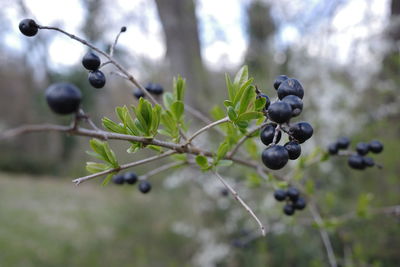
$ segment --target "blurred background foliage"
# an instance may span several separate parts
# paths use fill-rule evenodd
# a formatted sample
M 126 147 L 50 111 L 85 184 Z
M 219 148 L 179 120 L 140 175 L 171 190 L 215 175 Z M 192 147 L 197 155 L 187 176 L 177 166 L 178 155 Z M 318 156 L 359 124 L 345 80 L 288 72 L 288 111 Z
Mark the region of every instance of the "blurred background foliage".
M 382 140 L 386 150 L 375 159 L 385 167 L 360 172 L 349 169 L 344 158 L 334 159 L 301 170 L 305 184 L 312 185 L 340 266 L 400 266 L 400 241 L 399 214 L 373 214 L 373 209 L 400 204 L 399 174 L 400 126 L 400 0 L 273 1 L 241 0 L 220 3 L 204 0 L 107 1 L 103 0 L 76 0 L 79 17 L 63 16 L 64 1 L 51 1 L 60 6 L 55 18 L 38 17 L 50 2 L 1 0 L 0 7 L 0 130 L 24 124 L 48 122 L 68 124 L 71 118 L 53 116 L 46 105 L 42 92 L 54 81 L 70 81 L 79 86 L 84 94 L 84 107 L 98 124 L 103 116 L 114 118 L 114 106 L 135 103 L 130 86 L 117 76 L 107 75 L 108 82 L 105 89 L 95 90 L 88 85 L 87 74 L 80 65 L 79 59 L 87 50 L 70 40 L 55 47 L 74 58 L 76 62 L 63 64 L 54 60 L 54 44 L 60 41 L 57 32 L 40 32 L 36 38 L 25 38 L 17 30 L 19 19 L 32 16 L 40 23 L 51 22 L 89 40 L 107 50 L 121 25 L 134 32 L 127 43 L 123 43 L 124 34 L 116 51 L 116 58 L 129 67 L 142 83 L 149 81 L 159 82 L 169 91 L 172 86 L 172 77 L 180 74 L 188 80 L 187 102 L 206 113 L 215 105 L 221 105 L 226 95 L 223 74 L 236 72 L 240 65 L 247 64 L 259 88 L 271 97 L 275 97 L 272 83 L 275 75 L 284 74 L 298 78 L 306 89 L 305 110 L 299 119 L 311 122 L 316 132 L 310 143 L 304 146 L 306 155 L 317 146 L 323 148 L 341 136 L 349 136 L 355 145 L 358 141 Z M 88 139 L 43 132 L 0 142 L 0 266 L 328 266 L 328 261 L 317 229 L 309 223 L 310 214 L 307 210 L 289 219 L 282 215 L 281 206 L 273 200 L 271 186 L 263 181 L 259 183 L 250 171 L 236 166 L 224 173 L 264 221 L 272 227 L 266 238 L 259 238 L 254 224 L 232 198 L 220 196 L 221 185 L 214 178 L 193 169 L 176 170 L 154 177 L 154 190 L 148 195 L 140 195 L 135 188 L 101 187 L 96 181 L 74 188 L 69 180 L 85 174 L 84 163 L 87 159 Z M 110 142 L 122 163 L 144 157 L 147 151 L 134 156 L 124 153 L 128 145 Z M 222 44 L 224 48 L 246 46 L 233 55 L 221 53 L 215 57 L 210 48 Z M 212 13 L 225 17 L 239 15 L 233 28 L 226 28 Z M 136 52 L 135 47 L 145 47 L 155 37 L 159 49 Z M 363 213 L 348 220 L 340 220 L 341 216 L 362 209 Z M 211 140 L 217 144 L 220 140 L 210 134 L 199 141 L 204 145 Z M 150 164 L 134 169 L 139 175 L 155 166 Z M 188 117 L 192 130 L 202 125 L 197 121 Z M 255 140 L 260 152 L 262 146 Z

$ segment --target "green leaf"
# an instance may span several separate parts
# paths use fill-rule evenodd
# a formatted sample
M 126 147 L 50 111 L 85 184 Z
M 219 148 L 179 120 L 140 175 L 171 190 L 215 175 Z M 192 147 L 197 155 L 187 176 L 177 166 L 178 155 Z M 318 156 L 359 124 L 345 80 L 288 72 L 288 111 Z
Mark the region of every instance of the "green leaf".
M 104 127 L 105 128 L 112 132 L 124 134 L 126 134 L 126 129 L 118 124 L 109 119 L 110 118 L 105 117 L 102 119 L 102 123 Z
M 226 86 L 228 90 L 228 95 L 230 100 L 233 101 L 234 97 L 235 99 L 236 92 L 233 84 L 231 80 L 229 75 L 227 73 L 225 74 Z
M 237 121 L 235 122 L 238 127 L 243 130 L 247 128 L 249 125 L 250 124 L 246 121 Z
M 225 100 L 224 102 L 224 106 L 227 107 L 233 107 L 234 106 L 232 102 L 228 100 Z
M 103 142 L 103 148 L 107 156 L 107 160 L 114 168 L 118 167 L 117 159 L 116 158 L 115 154 L 110 148 L 108 143 L 107 142 Z
M 126 113 L 129 111 L 125 108 L 126 106 L 123 107 L 116 107 L 116 110 L 115 110 L 118 117 L 123 124 L 125 124 L 125 121 Z
M 108 184 L 111 180 L 112 178 L 117 172 L 113 172 L 109 174 L 108 174 L 106 178 L 103 180 L 102 185 L 104 186 Z
M 218 161 L 222 159 L 226 154 L 229 151 L 230 147 L 228 144 L 229 143 L 224 142 L 222 143 L 221 143 L 218 149 L 216 154 L 217 160 Z
M 248 67 L 245 65 L 239 70 L 235 76 L 234 80 L 234 84 L 237 85 L 241 86 L 244 82 L 248 80 Z
M 92 149 L 92 150 L 102 158 L 102 160 L 107 161 L 108 158 L 106 153 L 104 149 L 103 142 L 97 139 L 91 139 L 90 142 L 89 142 Z
M 255 100 L 255 96 L 256 94 L 253 86 L 250 86 L 246 88 L 240 100 L 239 114 L 241 114 L 247 111 L 249 107 L 251 102 Z
M 256 99 L 255 102 L 255 109 L 256 111 L 260 111 L 264 109 L 266 104 L 266 98 L 264 97 L 260 97 Z
M 217 166 L 224 167 L 231 166 L 233 163 L 233 161 L 229 160 L 220 160 L 219 162 L 218 160 Z
M 173 114 L 175 118 L 178 122 L 181 121 L 182 116 L 184 112 L 184 103 L 181 101 L 177 101 L 173 103 L 171 107 L 171 111 Z
M 91 162 L 87 162 L 86 165 L 86 170 L 91 173 L 96 173 L 104 171 L 108 169 L 110 169 L 110 165 L 105 164 L 103 163 Z
M 130 153 L 131 154 L 136 152 L 142 147 L 141 143 L 132 143 L 130 147 L 127 149 L 127 153 Z
M 172 93 L 168 92 L 167 92 L 163 94 L 163 100 L 164 106 L 167 108 L 165 109 L 170 109 L 171 106 L 174 101 L 174 97 Z
M 86 151 L 87 154 L 96 158 L 100 160 L 103 160 L 104 162 L 104 158 L 100 155 L 92 151 Z
M 176 96 L 176 100 L 179 101 L 184 101 L 184 97 L 185 91 L 186 83 L 185 79 L 184 79 L 180 76 L 179 75 L 177 79 L 174 79 L 174 92 Z
M 202 168 L 200 169 L 207 169 L 209 166 L 208 161 L 206 157 L 202 155 L 197 155 L 195 159 L 197 164 Z
M 237 116 L 237 115 L 234 109 L 232 108 L 234 107 L 229 106 L 227 109 L 228 116 L 230 120 L 234 122 L 235 120 L 236 122 Z
M 239 121 L 247 121 L 257 119 L 261 117 L 263 117 L 263 113 L 257 112 L 247 112 L 242 114 L 236 119 Z
M 254 87 L 251 85 L 253 81 L 253 78 L 252 78 L 247 81 L 241 86 L 236 94 L 235 98 L 234 98 L 233 102 L 235 105 L 238 104 L 239 100 L 240 102 L 242 98 L 246 91 L 250 89 L 251 90 L 255 93 Z
M 157 105 L 156 104 L 152 111 L 152 120 L 150 128 L 151 135 L 154 137 L 157 133 L 158 128 L 160 123 L 161 117 L 161 113 L 162 109 L 161 106 Z

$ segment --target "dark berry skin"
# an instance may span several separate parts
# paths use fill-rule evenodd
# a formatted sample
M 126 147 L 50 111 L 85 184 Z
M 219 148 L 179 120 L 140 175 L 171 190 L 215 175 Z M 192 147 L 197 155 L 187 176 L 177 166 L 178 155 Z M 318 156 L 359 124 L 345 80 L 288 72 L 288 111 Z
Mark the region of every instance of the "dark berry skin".
M 291 106 L 292 110 L 292 117 L 296 117 L 297 116 L 302 112 L 303 106 L 303 102 L 298 96 L 292 95 L 288 95 L 283 98 L 282 101 L 287 103 Z
M 292 110 L 291 106 L 287 103 L 285 102 L 279 101 L 270 105 L 268 109 L 268 115 L 271 120 L 277 123 L 281 123 L 288 122 L 292 116 Z
M 336 155 L 338 153 L 339 147 L 338 149 L 338 145 L 337 143 L 333 143 L 328 146 L 328 151 L 330 155 Z
M 265 166 L 271 169 L 276 170 L 280 169 L 284 167 L 288 161 L 289 157 L 287 150 L 282 146 L 278 145 L 273 146 L 266 149 L 262 152 L 262 160 Z
M 276 124 L 267 124 L 262 130 L 260 134 L 260 138 L 263 143 L 263 144 L 267 145 L 272 144 L 275 133 Z M 280 141 L 281 137 L 281 131 L 278 132 L 278 133 L 276 142 L 278 143 Z
M 357 153 L 360 155 L 366 155 L 369 151 L 369 144 L 362 142 L 361 142 L 357 144 L 356 149 Z
M 127 28 L 128 27 L 124 26 L 123 27 L 122 26 L 120 31 L 122 32 L 126 32 Z
M 225 197 L 229 195 L 229 193 L 228 189 L 224 188 L 223 187 L 220 191 L 221 196 L 224 196 Z
M 298 80 L 296 79 L 289 78 L 282 82 L 278 88 L 277 91 L 279 99 L 283 99 L 285 96 L 289 95 L 293 95 L 297 96 L 301 99 L 303 98 L 304 94 L 304 90 L 302 86 Z
M 95 88 L 99 88 L 97 89 L 104 87 L 105 83 L 106 83 L 106 79 L 104 74 L 100 70 L 97 70 L 89 72 L 89 78 L 88 76 L 89 83 Z
M 94 53 L 92 51 L 88 51 L 82 59 L 82 65 L 88 70 L 94 71 L 98 69 L 101 63 L 101 61 L 99 57 Z
M 124 176 L 123 174 L 118 174 L 114 176 L 113 176 L 112 180 L 114 184 L 120 185 L 124 184 L 125 181 Z
M 277 76 L 275 80 L 273 85 L 276 90 L 277 90 L 282 82 L 288 79 L 289 78 L 285 75 L 281 75 Z
M 290 141 L 284 145 L 285 149 L 288 151 L 289 157 L 290 160 L 294 160 L 298 158 L 301 154 L 301 147 L 299 143 L 295 141 Z
M 143 193 L 144 194 L 148 193 L 151 189 L 151 185 L 148 181 L 144 180 L 142 181 L 140 181 L 138 187 L 139 191 Z
M 164 91 L 163 87 L 159 84 L 155 83 L 148 83 L 145 87 L 146 90 L 152 94 L 157 95 L 161 95 Z
M 298 189 L 293 187 L 289 187 L 291 188 L 288 188 L 287 193 L 286 191 L 288 198 L 289 196 L 290 200 L 294 202 L 298 200 L 300 193 Z
M 369 150 L 374 153 L 379 153 L 383 151 L 383 145 L 380 141 L 374 140 L 369 143 Z
M 351 168 L 361 170 L 365 169 L 366 166 L 364 162 L 364 158 L 362 156 L 358 155 L 351 155 L 348 159 L 348 164 Z
M 137 99 L 141 99 L 140 98 L 145 96 L 144 92 L 143 91 L 139 89 L 135 89 L 133 92 L 133 96 Z
M 286 204 L 283 209 L 284 213 L 289 216 L 293 215 L 295 213 L 295 209 L 293 205 L 289 204 Z
M 306 202 L 304 198 L 303 197 L 299 197 L 294 203 L 293 201 L 293 207 L 298 210 L 303 210 L 306 206 Z
M 365 166 L 369 167 L 373 167 L 375 164 L 374 160 L 372 158 L 368 157 L 364 157 L 363 160 Z
M 262 97 L 266 99 L 265 109 L 269 109 L 268 108 L 270 105 L 271 104 L 270 99 L 267 95 L 260 93 L 262 94 L 257 95 L 256 99 L 257 97 L 257 99 Z
M 132 172 L 128 172 L 123 175 L 123 177 L 125 182 L 131 185 L 135 184 L 137 182 L 138 178 L 136 174 Z
M 347 137 L 342 137 L 337 140 L 337 145 L 338 149 L 347 149 L 349 147 L 350 143 L 350 139 Z
M 35 36 L 37 33 L 39 28 L 35 21 L 31 19 L 23 19 L 19 24 L 19 28 L 22 34 L 23 34 L 29 37 Z
M 281 189 L 276 189 L 278 190 L 275 190 L 274 194 L 274 198 L 278 201 L 283 201 L 285 200 L 287 196 L 286 191 Z
M 310 138 L 313 134 L 313 129 L 311 125 L 309 123 L 305 122 L 300 122 L 291 126 L 289 130 L 290 135 L 300 143 L 303 143 Z
M 82 95 L 80 91 L 77 87 L 72 84 L 61 82 L 63 83 L 56 83 L 52 85 L 46 89 L 46 99 L 48 104 L 52 111 L 58 114 L 65 115 L 74 113 L 78 111 L 81 103 Z

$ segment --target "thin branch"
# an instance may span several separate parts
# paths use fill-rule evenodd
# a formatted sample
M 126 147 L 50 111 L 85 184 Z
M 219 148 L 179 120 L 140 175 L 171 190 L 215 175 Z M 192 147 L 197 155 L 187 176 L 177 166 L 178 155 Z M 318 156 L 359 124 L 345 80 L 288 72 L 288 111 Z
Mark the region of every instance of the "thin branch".
M 248 205 L 243 201 L 235 190 L 227 183 L 223 177 L 216 172 L 214 172 L 215 174 L 218 178 L 231 193 L 234 197 L 246 210 L 255 220 L 258 224 L 260 228 L 263 237 L 264 236 L 266 235 L 266 231 L 265 228 L 259 219 Z
M 219 120 L 209 124 L 200 129 L 187 139 L 187 143 L 185 144 L 188 144 L 195 138 L 202 133 L 218 125 L 229 121 L 229 118 L 227 117 L 225 117 Z
M 162 154 L 158 155 L 152 157 L 137 161 L 121 165 L 117 168 L 114 168 L 100 172 L 96 173 L 90 175 L 75 179 L 71 182 L 75 183 L 75 185 L 79 185 L 81 183 L 92 179 L 101 176 L 122 170 L 150 162 L 169 156 L 176 153 L 175 151 L 169 151 Z
M 329 262 L 331 267 L 337 267 L 337 263 L 335 255 L 332 246 L 329 236 L 327 232 L 323 227 L 323 221 L 317 209 L 314 205 L 315 204 L 311 202 L 309 205 L 309 209 L 312 216 L 315 222 L 318 226 L 321 237 L 322 240 L 326 250 Z
M 114 42 L 110 48 L 110 50 L 109 54 L 112 58 L 113 57 L 114 51 L 115 48 L 118 42 L 120 35 L 124 32 L 120 30 L 115 39 Z
M 110 72 L 111 75 L 115 75 L 127 80 L 129 80 L 128 77 L 123 74 L 119 72 L 113 71 Z
M 203 122 L 207 124 L 208 124 L 212 123 L 212 119 L 211 121 L 207 116 L 203 114 L 198 110 L 190 106 L 185 103 L 185 110 L 194 117 Z M 219 128 L 214 128 L 212 129 L 216 131 L 223 136 L 227 135 Z
M 250 130 L 247 134 L 240 139 L 236 145 L 232 150 L 230 153 L 228 153 L 227 157 L 232 157 L 238 150 L 242 144 L 256 132 L 261 129 L 266 125 L 269 123 L 265 122 L 260 125 L 256 127 L 255 128 Z
M 152 176 L 156 175 L 159 173 L 164 172 L 170 169 L 171 169 L 188 164 L 188 162 L 172 162 L 167 164 L 166 164 L 158 168 L 152 170 L 145 174 L 140 176 L 139 179 L 141 180 L 145 180 Z

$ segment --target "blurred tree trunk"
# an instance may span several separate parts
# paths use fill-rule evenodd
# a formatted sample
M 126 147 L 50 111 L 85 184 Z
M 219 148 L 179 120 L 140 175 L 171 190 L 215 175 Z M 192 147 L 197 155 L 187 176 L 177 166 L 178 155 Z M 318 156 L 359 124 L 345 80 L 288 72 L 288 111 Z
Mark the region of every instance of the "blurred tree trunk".
M 166 56 L 169 61 L 169 66 L 173 76 L 180 74 L 187 80 L 187 100 L 192 105 L 196 106 L 202 94 L 206 94 L 207 83 L 205 71 L 202 60 L 197 20 L 195 12 L 195 4 L 193 0 L 155 0 L 161 22 L 165 35 L 167 51 Z

